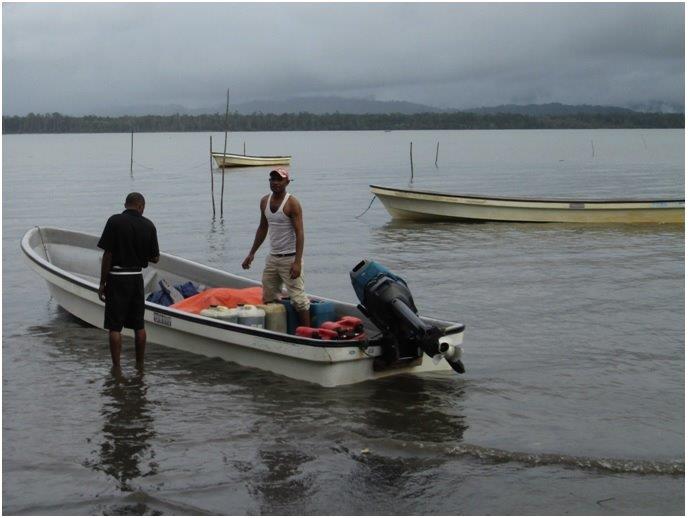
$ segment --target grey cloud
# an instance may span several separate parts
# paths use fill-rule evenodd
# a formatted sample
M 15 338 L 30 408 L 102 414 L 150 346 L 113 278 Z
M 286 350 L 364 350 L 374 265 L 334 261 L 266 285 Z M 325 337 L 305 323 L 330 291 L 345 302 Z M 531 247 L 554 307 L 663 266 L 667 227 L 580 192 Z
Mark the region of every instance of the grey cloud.
M 181 104 L 192 108 L 218 105 L 230 87 L 233 102 L 304 95 L 370 96 L 383 100 L 405 100 L 447 107 L 465 107 L 513 102 L 627 103 L 652 99 L 684 103 L 684 4 L 463 4 L 449 3 L 251 4 L 172 4 L 3 4 L 3 112 L 7 114 L 52 111 L 80 114 L 114 105 L 156 104 Z

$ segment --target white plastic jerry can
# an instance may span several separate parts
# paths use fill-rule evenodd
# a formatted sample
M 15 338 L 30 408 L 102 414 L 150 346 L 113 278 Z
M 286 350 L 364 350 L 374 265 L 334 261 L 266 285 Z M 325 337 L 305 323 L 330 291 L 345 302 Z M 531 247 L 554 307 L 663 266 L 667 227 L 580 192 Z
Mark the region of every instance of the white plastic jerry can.
M 265 311 L 252 305 L 244 305 L 238 307 L 238 323 L 244 325 L 252 327 L 261 328 L 265 328 Z
M 237 308 L 230 308 L 220 305 L 218 306 L 212 306 L 208 308 L 201 311 L 200 315 L 209 317 L 225 321 L 234 323 L 238 323 L 238 314 L 239 312 Z

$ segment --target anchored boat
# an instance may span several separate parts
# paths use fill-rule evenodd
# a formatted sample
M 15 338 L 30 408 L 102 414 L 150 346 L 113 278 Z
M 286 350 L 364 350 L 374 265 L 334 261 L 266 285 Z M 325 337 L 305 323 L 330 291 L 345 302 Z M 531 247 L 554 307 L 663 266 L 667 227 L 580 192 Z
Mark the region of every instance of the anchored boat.
M 219 168 L 244 167 L 260 166 L 289 165 L 291 160 L 291 156 L 261 156 L 243 155 L 227 153 L 218 153 L 212 152 L 212 156 L 216 162 Z
M 516 197 L 498 197 L 445 193 L 431 191 L 402 189 L 370 185 L 371 191 L 379 198 L 393 219 L 420 220 L 449 220 L 580 223 L 683 223 L 685 200 L 681 199 L 649 200 L 635 199 L 579 200 L 556 198 L 535 199 Z
M 314 302 L 327 301 L 333 303 L 336 318 L 357 317 L 364 323 L 364 336 L 354 340 L 323 340 L 262 329 L 188 312 L 147 301 L 145 308 L 145 321 L 149 342 L 211 357 L 218 357 L 245 366 L 257 368 L 328 387 L 350 384 L 391 375 L 442 370 L 465 371 L 461 360 L 464 325 L 418 315 L 411 295 L 404 281 L 376 263 L 362 260 L 350 273 L 360 304 L 356 305 L 313 296 Z M 21 249 L 31 268 L 46 280 L 50 292 L 60 306 L 78 318 L 96 327 L 102 327 L 104 307 L 98 296 L 102 251 L 97 246 L 98 236 L 59 228 L 35 227 L 26 232 L 21 241 Z M 159 262 L 143 270 L 145 292 L 152 292 L 162 281 L 173 284 L 190 281 L 210 287 L 245 288 L 260 286 L 258 282 L 162 252 Z M 133 335 L 130 329 L 123 329 L 124 334 Z

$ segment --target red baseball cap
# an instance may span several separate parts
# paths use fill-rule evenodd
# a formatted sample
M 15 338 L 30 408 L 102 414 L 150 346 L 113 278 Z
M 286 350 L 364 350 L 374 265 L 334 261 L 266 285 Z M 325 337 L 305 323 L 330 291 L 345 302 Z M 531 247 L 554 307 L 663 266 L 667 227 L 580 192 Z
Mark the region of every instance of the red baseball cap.
M 289 173 L 286 169 L 282 168 L 277 168 L 279 169 L 271 170 L 270 175 L 274 173 L 275 173 L 284 179 L 290 179 L 289 177 Z

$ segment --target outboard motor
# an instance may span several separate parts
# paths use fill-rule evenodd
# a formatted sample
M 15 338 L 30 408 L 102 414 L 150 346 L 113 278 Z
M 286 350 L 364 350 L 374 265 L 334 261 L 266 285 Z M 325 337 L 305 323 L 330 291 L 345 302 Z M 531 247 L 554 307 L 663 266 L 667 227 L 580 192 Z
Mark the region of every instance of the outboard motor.
M 352 283 L 357 296 L 361 303 L 358 307 L 382 332 L 386 338 L 383 353 L 383 362 L 390 364 L 400 360 L 420 358 L 422 351 L 437 361 L 444 357 L 458 373 L 466 371 L 456 353 L 460 354 L 460 349 L 453 352 L 448 344 L 440 344 L 439 338 L 444 334 L 441 329 L 426 323 L 418 316 L 418 312 L 406 282 L 381 265 L 373 261 L 363 260 L 354 267 L 350 274 Z

